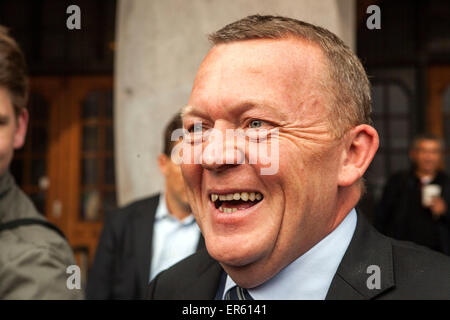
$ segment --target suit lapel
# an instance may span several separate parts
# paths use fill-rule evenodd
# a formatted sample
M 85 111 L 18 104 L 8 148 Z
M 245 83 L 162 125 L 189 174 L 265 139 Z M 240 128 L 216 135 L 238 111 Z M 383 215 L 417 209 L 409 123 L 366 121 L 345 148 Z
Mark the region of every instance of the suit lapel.
M 378 233 L 365 219 L 361 214 L 358 214 L 358 220 L 354 235 L 333 279 L 326 298 L 327 300 L 346 299 L 372 299 L 391 288 L 395 285 L 392 251 L 392 245 L 388 238 Z M 376 281 L 379 275 L 380 282 Z
M 138 288 L 140 296 L 144 297 L 146 293 L 147 285 L 149 281 L 149 277 L 151 264 L 153 228 L 156 211 L 159 201 L 159 195 L 151 198 L 140 210 L 140 214 L 136 216 L 132 223 L 132 229 L 134 240 L 134 247 L 136 251 L 136 259 L 138 274 Z
M 214 300 L 218 291 L 223 270 L 219 263 L 209 256 L 205 248 L 197 253 L 202 262 L 201 264 L 203 267 L 198 269 L 198 272 L 187 282 L 185 286 L 178 291 L 179 295 L 176 299 L 185 300 L 183 299 L 194 300 Z

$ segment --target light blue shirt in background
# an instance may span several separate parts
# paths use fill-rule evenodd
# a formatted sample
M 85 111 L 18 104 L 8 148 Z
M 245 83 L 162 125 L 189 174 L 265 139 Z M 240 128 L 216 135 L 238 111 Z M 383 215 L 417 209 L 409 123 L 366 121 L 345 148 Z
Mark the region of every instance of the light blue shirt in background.
M 152 244 L 152 256 L 150 272 L 150 281 L 160 272 L 166 269 L 188 256 L 196 252 L 200 236 L 200 230 L 192 214 L 181 221 L 170 214 L 167 207 L 164 194 L 161 194 L 155 216 Z
M 294 261 L 269 280 L 261 285 L 248 290 L 251 296 L 256 300 L 323 300 L 325 299 L 333 278 L 348 247 L 355 231 L 357 220 L 357 214 L 353 208 L 343 221 L 328 235 L 308 251 Z M 224 292 L 224 296 L 229 289 L 236 285 L 234 281 L 227 275 Z

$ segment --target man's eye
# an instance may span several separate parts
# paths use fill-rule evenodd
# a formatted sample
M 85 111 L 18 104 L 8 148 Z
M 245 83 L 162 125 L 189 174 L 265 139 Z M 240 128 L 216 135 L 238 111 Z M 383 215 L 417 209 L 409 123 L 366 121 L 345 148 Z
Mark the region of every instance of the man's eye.
M 188 131 L 192 133 L 198 133 L 202 132 L 202 123 L 200 122 L 196 123 L 193 124 L 193 125 L 189 127 Z
M 7 116 L 0 115 L 0 125 L 7 125 L 9 122 L 9 117 Z
M 263 125 L 263 121 L 259 120 L 253 120 L 249 123 L 249 127 L 254 129 L 255 128 L 259 128 Z

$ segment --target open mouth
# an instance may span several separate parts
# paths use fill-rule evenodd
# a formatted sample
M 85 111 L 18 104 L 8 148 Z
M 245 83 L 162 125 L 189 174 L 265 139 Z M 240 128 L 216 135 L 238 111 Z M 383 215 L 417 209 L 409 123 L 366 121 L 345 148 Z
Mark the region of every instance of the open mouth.
M 221 194 L 211 193 L 210 195 L 210 199 L 213 203 L 216 209 L 222 212 L 227 213 L 233 213 L 239 210 L 245 210 L 255 205 L 259 202 L 263 200 L 263 195 L 258 192 L 236 192 L 234 193 Z

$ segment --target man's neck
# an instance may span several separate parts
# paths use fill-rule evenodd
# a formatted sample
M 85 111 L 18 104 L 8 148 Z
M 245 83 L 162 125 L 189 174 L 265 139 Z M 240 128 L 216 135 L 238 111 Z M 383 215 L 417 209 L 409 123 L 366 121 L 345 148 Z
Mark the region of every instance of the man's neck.
M 169 213 L 180 221 L 187 217 L 191 214 L 191 210 L 189 206 L 182 203 L 177 199 L 170 192 L 166 192 L 165 197 L 166 204 L 168 209 Z
M 416 169 L 415 174 L 419 179 L 427 178 L 431 180 L 433 180 L 437 173 L 435 172 L 426 171 L 422 170 L 417 170 Z

